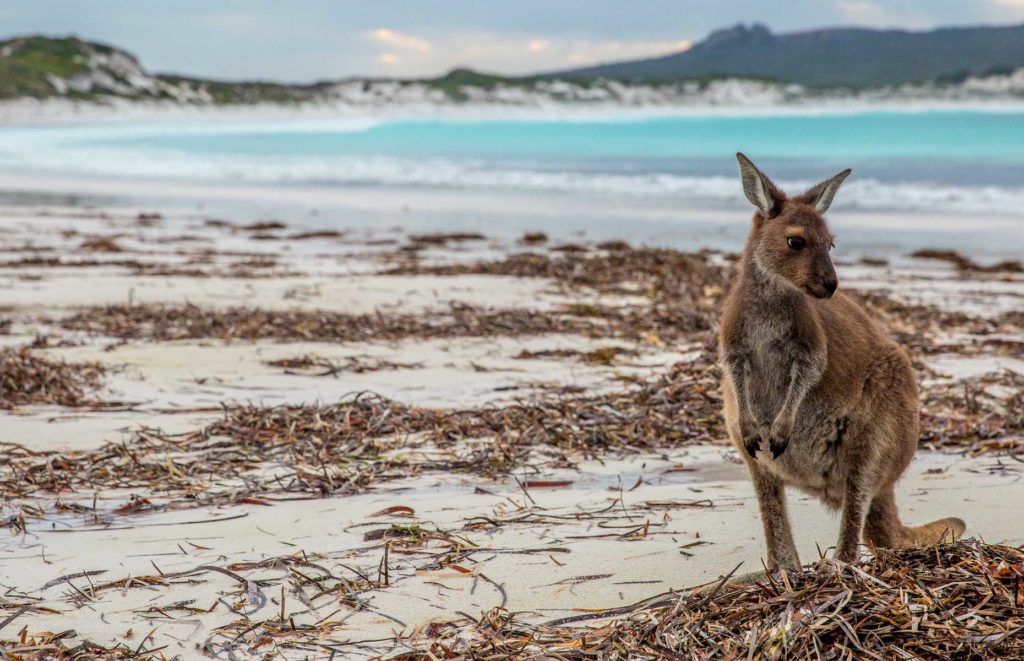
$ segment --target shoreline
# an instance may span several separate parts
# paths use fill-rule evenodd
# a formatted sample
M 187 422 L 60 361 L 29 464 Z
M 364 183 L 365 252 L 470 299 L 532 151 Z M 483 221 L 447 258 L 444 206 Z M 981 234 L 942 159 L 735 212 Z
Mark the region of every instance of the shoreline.
M 621 239 L 623 224 L 630 226 L 634 244 L 693 250 L 705 248 L 728 251 L 743 245 L 748 229 L 749 213 L 743 204 L 681 205 L 679 200 L 636 196 L 594 195 L 586 191 L 524 191 L 503 189 L 405 186 L 268 185 L 251 182 L 204 182 L 150 178 L 26 174 L 8 171 L 1 174 L 0 199 L 9 198 L 15 207 L 19 198 L 27 198 L 28 208 L 79 204 L 130 209 L 169 208 L 184 217 L 196 218 L 223 215 L 249 222 L 272 218 L 318 230 L 404 227 L 413 232 L 441 232 L 454 229 L 481 232 L 510 242 L 524 233 L 543 228 L 554 238 L 569 242 L 585 237 L 596 241 Z M 840 238 L 840 255 L 852 262 L 862 258 L 884 258 L 899 266 L 911 266 L 906 255 L 918 248 L 955 250 L 987 264 L 1020 258 L 1014 236 L 1024 243 L 1024 225 L 1020 216 L 993 213 L 981 218 L 968 211 L 891 211 L 850 208 L 839 201 L 829 216 Z M 987 238 L 997 232 L 1005 238 L 997 246 Z
M 911 114 L 933 112 L 1019 113 L 1024 111 L 1024 97 L 973 99 L 924 98 L 858 100 L 839 98 L 809 98 L 786 102 L 764 103 L 722 102 L 625 104 L 621 103 L 543 102 L 528 104 L 467 102 L 442 104 L 432 103 L 398 102 L 379 105 L 324 101 L 292 104 L 200 105 L 122 99 L 115 97 L 98 101 L 70 101 L 62 99 L 25 99 L 0 101 L 0 124 L 13 127 L 141 123 L 164 121 L 185 122 L 281 121 L 319 119 L 330 121 L 474 120 L 481 121 L 523 120 L 550 121 L 610 121 L 683 117 L 742 117 L 833 116 L 890 113 Z

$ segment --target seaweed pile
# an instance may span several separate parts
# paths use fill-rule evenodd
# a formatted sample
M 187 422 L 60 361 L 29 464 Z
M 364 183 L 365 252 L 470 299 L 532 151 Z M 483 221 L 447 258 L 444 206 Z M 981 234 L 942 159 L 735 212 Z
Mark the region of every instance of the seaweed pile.
M 625 338 L 657 344 L 692 340 L 696 334 L 712 330 L 729 268 L 715 263 L 710 253 L 685 253 L 673 250 L 635 249 L 616 244 L 613 250 L 571 257 L 530 254 L 514 255 L 502 261 L 423 268 L 416 259 L 387 272 L 396 274 L 423 273 L 450 275 L 465 273 L 552 278 L 575 291 L 583 287 L 600 294 L 643 297 L 644 303 L 612 306 L 577 302 L 552 311 L 516 308 L 496 309 L 453 303 L 447 310 L 429 314 L 351 314 L 311 310 L 267 310 L 243 307 L 217 310 L 190 305 L 114 305 L 85 308 L 58 322 L 64 329 L 132 340 L 166 340 L 199 339 L 362 341 L 373 339 L 396 340 L 411 337 L 517 336 L 550 333 L 572 333 L 595 337 Z
M 971 259 L 953 250 L 925 248 L 914 251 L 910 256 L 921 259 L 928 259 L 948 262 L 960 271 L 979 273 L 1024 273 L 1024 264 L 1019 260 L 1006 260 L 991 265 L 983 266 Z
M 409 659 L 549 659 L 594 660 L 722 658 L 915 659 L 1003 659 L 1024 657 L 1024 549 L 986 544 L 971 540 L 938 547 L 878 551 L 869 561 L 823 576 L 809 570 L 747 584 L 722 582 L 713 588 L 649 600 L 631 612 L 597 613 L 548 624 L 529 624 L 515 614 L 500 609 L 448 623 L 431 625 L 426 641 L 407 641 L 418 649 L 395 658 Z M 572 622 L 603 616 L 620 617 L 603 626 L 587 627 Z
M 395 370 L 414 369 L 422 366 L 422 363 L 402 363 L 379 358 L 356 355 L 347 356 L 340 362 L 328 359 L 322 356 L 311 354 L 305 354 L 297 356 L 264 362 L 267 366 L 281 368 L 285 374 L 305 376 L 337 376 L 343 373 L 362 373 L 386 370 Z
M 855 296 L 865 307 L 869 315 L 878 320 L 894 339 L 913 355 L 933 355 L 943 353 L 953 353 L 965 355 L 1004 355 L 1024 358 L 1024 341 L 1007 339 L 1006 335 L 1024 336 L 1024 315 L 1013 311 L 990 317 L 973 316 L 962 312 L 946 310 L 934 305 L 906 303 L 878 292 L 856 292 Z
M 7 445 L 0 462 L 0 487 L 5 498 L 21 498 L 48 493 L 91 492 L 98 489 L 119 489 L 172 499 L 165 506 L 185 507 L 236 502 L 282 494 L 302 494 L 316 497 L 361 492 L 379 482 L 434 471 L 503 477 L 515 470 L 573 466 L 580 460 L 613 453 L 686 446 L 693 443 L 721 442 L 725 435 L 721 423 L 717 368 L 705 358 L 677 364 L 669 372 L 614 392 L 591 395 L 539 396 L 531 400 L 467 410 L 411 407 L 364 392 L 329 406 L 242 407 L 225 410 L 222 419 L 196 431 L 174 436 L 157 430 L 142 431 L 131 443 L 111 443 L 89 452 L 37 453 L 16 445 Z M 926 391 L 922 441 L 933 447 L 963 449 L 973 453 L 1021 450 L 1023 426 L 1021 376 L 1008 372 L 994 381 L 989 377 L 974 380 L 973 385 L 940 385 Z M 988 395 L 986 388 L 1002 384 L 1008 392 L 1005 398 Z M 147 500 L 139 511 L 154 507 Z
M 1024 451 L 1024 376 L 1009 369 L 966 379 L 929 385 L 923 389 L 922 426 L 921 444 L 936 448 L 964 448 L 967 453 L 974 455 L 1007 450 L 1012 458 Z
M 318 496 L 359 492 L 382 480 L 413 475 L 423 471 L 468 472 L 499 477 L 524 466 L 571 466 L 581 459 L 608 452 L 671 447 L 722 438 L 716 370 L 709 362 L 678 363 L 671 372 L 617 392 L 604 395 L 553 398 L 471 410 L 450 410 L 413 407 L 363 393 L 331 406 L 245 407 L 226 410 L 222 419 L 202 429 L 181 435 L 169 435 L 156 430 L 143 431 L 131 443 L 110 443 L 88 452 L 39 453 L 11 443 L 0 458 L 0 487 L 5 498 L 21 498 L 48 493 L 92 492 L 98 489 L 124 489 L 173 498 L 173 506 L 239 502 L 269 494 L 296 493 Z M 152 509 L 150 502 L 141 503 L 127 514 Z
M 488 309 L 453 303 L 446 312 L 428 315 L 407 313 L 388 315 L 383 313 L 359 314 L 306 310 L 269 310 L 254 308 L 207 309 L 191 304 L 178 305 L 138 304 L 101 306 L 83 309 L 58 322 L 66 330 L 80 331 L 127 340 L 147 340 L 156 341 L 198 339 L 356 342 L 371 340 L 396 340 L 410 337 L 427 338 L 576 332 L 586 334 L 599 331 L 601 326 L 589 320 L 531 310 L 515 309 Z
M 634 248 L 623 242 L 611 242 L 599 245 L 597 251 L 587 251 L 584 247 L 557 255 L 530 252 L 512 255 L 500 260 L 440 265 L 422 265 L 419 260 L 412 259 L 384 271 L 388 275 L 410 275 L 421 274 L 444 275 L 474 274 L 548 278 L 567 288 L 575 289 L 586 288 L 607 295 L 643 296 L 649 300 L 645 305 L 632 306 L 629 323 L 640 323 L 646 326 L 662 328 L 674 323 L 687 330 L 704 330 L 712 328 L 717 317 L 720 298 L 724 295 L 732 268 L 709 251 L 688 253 L 670 249 Z
M 506 336 L 511 337 L 557 333 L 636 340 L 656 344 L 689 341 L 709 329 L 709 316 L 670 306 L 648 310 L 634 306 L 611 307 L 588 304 L 571 304 L 553 311 L 516 308 L 494 309 L 452 302 L 446 310 L 425 314 L 402 313 L 386 314 L 382 312 L 359 314 L 299 309 L 273 310 L 244 307 L 209 309 L 194 305 L 124 304 L 85 308 L 56 322 L 64 329 L 127 340 L 161 341 L 195 339 L 352 342 L 384 340 Z
M 575 359 L 587 364 L 609 366 L 615 364 L 623 357 L 634 357 L 639 354 L 638 350 L 627 347 L 610 345 L 600 347 L 587 351 L 581 351 L 573 349 L 553 349 L 532 351 L 523 350 L 513 358 L 522 360 L 535 359 Z
M 44 405 L 48 404 L 72 407 L 96 405 L 96 401 L 89 398 L 90 394 L 100 387 L 105 368 L 97 363 L 71 364 L 52 360 L 36 355 L 28 347 L 0 349 L 0 409 L 9 409 L 25 405 Z

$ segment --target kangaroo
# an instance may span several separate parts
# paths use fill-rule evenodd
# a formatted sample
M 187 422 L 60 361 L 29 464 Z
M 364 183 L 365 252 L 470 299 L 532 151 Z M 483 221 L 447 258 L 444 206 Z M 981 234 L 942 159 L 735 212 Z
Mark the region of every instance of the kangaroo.
M 787 484 L 814 496 L 841 513 L 840 532 L 831 563 L 823 559 L 823 571 L 859 559 L 862 534 L 868 544 L 881 548 L 937 543 L 958 538 L 966 528 L 962 519 L 946 518 L 918 527 L 906 527 L 898 516 L 893 486 L 908 466 L 917 448 L 919 419 L 917 382 L 908 355 L 870 319 L 859 305 L 837 289 L 839 282 L 829 254 L 834 242 L 823 215 L 851 170 L 847 169 L 796 197 L 788 197 L 743 154 L 737 153 L 743 191 L 756 210 L 737 276 L 725 301 L 720 326 L 719 345 L 726 429 L 747 465 L 755 490 L 763 523 L 769 571 L 801 569 L 784 500 Z

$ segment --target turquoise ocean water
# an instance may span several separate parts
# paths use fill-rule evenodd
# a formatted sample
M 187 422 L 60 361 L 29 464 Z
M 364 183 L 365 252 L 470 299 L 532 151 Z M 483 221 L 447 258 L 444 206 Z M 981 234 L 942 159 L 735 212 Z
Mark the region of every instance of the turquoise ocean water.
M 937 111 L 725 116 L 607 117 L 546 119 L 369 119 L 95 124 L 0 128 L 0 173 L 133 178 L 267 186 L 306 186 L 343 191 L 349 188 L 498 191 L 516 195 L 546 194 L 667 204 L 680 208 L 742 208 L 745 204 L 737 187 L 734 153 L 743 150 L 787 189 L 795 191 L 848 166 L 855 170 L 837 202 L 837 208 L 875 212 L 958 214 L 1024 218 L 1024 110 L 1017 112 Z

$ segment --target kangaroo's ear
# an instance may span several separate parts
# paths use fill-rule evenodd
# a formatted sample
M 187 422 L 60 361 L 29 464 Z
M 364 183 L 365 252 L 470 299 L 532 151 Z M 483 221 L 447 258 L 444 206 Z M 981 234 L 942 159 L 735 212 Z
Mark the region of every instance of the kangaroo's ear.
M 749 201 L 767 218 L 776 215 L 780 210 L 785 197 L 783 193 L 742 153 L 736 154 L 739 165 L 744 194 Z
M 829 179 L 818 184 L 799 197 L 801 200 L 813 206 L 817 212 L 822 214 L 826 212 L 830 206 L 838 189 L 845 179 L 852 173 L 852 169 L 846 169 Z

